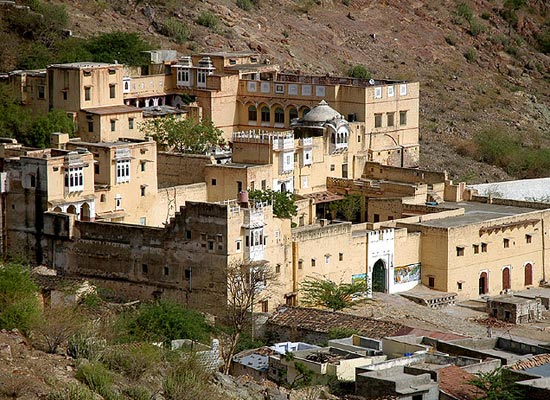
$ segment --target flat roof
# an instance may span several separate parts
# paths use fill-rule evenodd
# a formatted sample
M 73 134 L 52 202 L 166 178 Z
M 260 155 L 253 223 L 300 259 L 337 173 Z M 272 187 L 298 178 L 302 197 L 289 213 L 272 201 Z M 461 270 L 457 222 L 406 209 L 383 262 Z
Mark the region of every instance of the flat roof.
M 534 301 L 531 299 L 519 297 L 518 297 L 511 295 L 503 295 L 499 296 L 489 297 L 488 301 L 500 302 L 498 303 L 518 304 L 522 304 L 530 302 Z
M 97 68 L 118 67 L 122 67 L 122 64 L 107 63 L 95 62 L 75 62 L 71 63 L 53 64 L 49 65 L 49 67 L 71 69 L 82 69 Z
M 198 56 L 204 56 L 225 57 L 240 57 L 255 56 L 259 56 L 259 52 L 243 51 L 237 51 L 233 52 L 229 51 L 220 51 L 218 52 L 211 52 L 199 53 L 195 55 Z
M 538 178 L 536 179 L 528 179 L 491 183 L 472 185 L 468 185 L 468 188 L 472 188 L 478 190 L 479 195 L 484 196 L 491 196 L 495 198 L 503 198 L 516 200 L 529 201 L 550 202 L 550 178 Z
M 446 202 L 436 207 L 442 210 L 450 209 L 463 208 L 465 211 L 464 215 L 452 216 L 439 219 L 421 222 L 414 225 L 426 226 L 431 227 L 450 228 L 462 226 L 518 215 L 534 212 L 540 210 L 524 207 L 520 207 L 501 205 L 472 202 Z
M 113 106 L 97 107 L 92 108 L 88 108 L 81 110 L 87 113 L 99 115 L 121 114 L 122 113 L 132 113 L 141 112 L 141 109 L 136 107 L 124 105 L 117 105 Z

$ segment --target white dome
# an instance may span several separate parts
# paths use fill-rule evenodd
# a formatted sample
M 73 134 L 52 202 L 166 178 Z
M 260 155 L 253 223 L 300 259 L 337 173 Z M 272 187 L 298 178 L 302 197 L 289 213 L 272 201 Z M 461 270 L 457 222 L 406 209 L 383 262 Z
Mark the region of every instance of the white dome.
M 340 113 L 339 113 L 331 107 L 328 104 L 324 99 L 318 105 L 311 109 L 303 118 L 304 121 L 309 122 L 324 122 L 338 118 L 343 118 Z

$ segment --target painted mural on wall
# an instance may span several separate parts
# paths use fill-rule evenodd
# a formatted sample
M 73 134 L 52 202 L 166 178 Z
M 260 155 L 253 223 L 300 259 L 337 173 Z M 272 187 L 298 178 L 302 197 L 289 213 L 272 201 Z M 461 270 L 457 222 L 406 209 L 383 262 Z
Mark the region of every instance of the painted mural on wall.
M 420 281 L 421 277 L 421 263 L 416 263 L 407 265 L 394 268 L 394 284 L 401 284 L 411 282 L 415 282 Z

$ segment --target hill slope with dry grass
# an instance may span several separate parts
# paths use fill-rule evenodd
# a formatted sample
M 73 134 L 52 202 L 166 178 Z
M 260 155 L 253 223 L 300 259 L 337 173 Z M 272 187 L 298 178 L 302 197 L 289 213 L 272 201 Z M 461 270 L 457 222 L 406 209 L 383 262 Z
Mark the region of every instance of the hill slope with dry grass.
M 512 175 L 523 177 L 550 174 L 543 168 L 532 170 L 522 165 L 514 169 L 507 168 L 507 161 L 481 155 L 475 137 L 481 132 L 496 131 L 513 138 L 517 146 L 536 149 L 550 147 L 550 56 L 542 52 L 550 39 L 550 4 L 544 0 L 507 1 L 401 0 L 239 0 L 139 1 L 107 0 L 85 1 L 68 0 L 52 2 L 65 5 L 70 17 L 70 26 L 75 36 L 88 37 L 97 33 L 118 30 L 138 32 L 156 46 L 176 49 L 181 52 L 227 50 L 252 50 L 260 52 L 285 69 L 319 73 L 346 74 L 350 67 L 359 64 L 365 65 L 375 77 L 416 80 L 421 83 L 421 115 L 422 167 L 449 171 L 452 177 L 473 182 L 510 179 Z M 186 28 L 184 38 L 179 44 L 160 33 L 168 20 Z M 478 161 L 484 159 L 501 165 L 502 169 Z M 519 4 L 518 10 L 509 11 L 510 4 Z M 199 20 L 206 15 L 213 24 Z

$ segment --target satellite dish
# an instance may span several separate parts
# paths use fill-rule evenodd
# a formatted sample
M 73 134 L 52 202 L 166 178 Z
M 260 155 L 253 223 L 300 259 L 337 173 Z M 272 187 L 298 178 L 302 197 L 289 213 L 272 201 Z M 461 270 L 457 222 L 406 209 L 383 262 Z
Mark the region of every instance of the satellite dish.
M 370 79 L 369 82 L 370 85 L 374 85 L 375 84 L 375 80 L 374 79 Z

